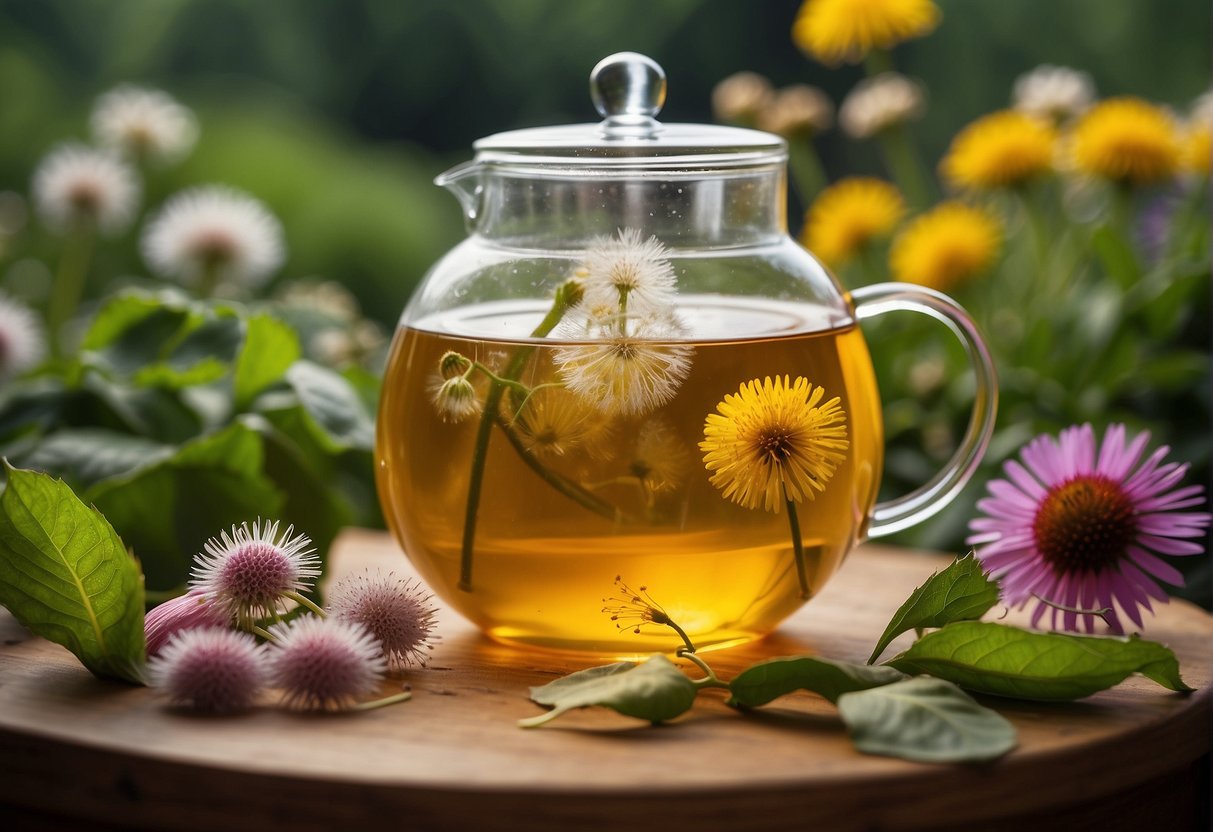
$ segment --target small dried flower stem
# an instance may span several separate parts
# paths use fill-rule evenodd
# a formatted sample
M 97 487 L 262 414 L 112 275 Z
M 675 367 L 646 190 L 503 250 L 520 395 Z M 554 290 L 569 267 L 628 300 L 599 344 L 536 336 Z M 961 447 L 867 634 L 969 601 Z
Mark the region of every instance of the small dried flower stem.
M 1085 609 L 1061 604 L 1050 600 L 1032 592 L 1032 597 L 1036 599 L 1046 606 L 1050 607 L 1062 612 L 1074 613 L 1080 615 L 1088 615 L 1097 616 L 1107 624 L 1110 624 L 1107 616 L 1112 610 L 1108 607 L 1093 609 Z
M 794 502 L 789 498 L 786 502 L 789 521 L 790 532 L 792 540 L 797 574 L 800 587 L 800 597 L 807 600 L 810 596 L 810 589 L 807 576 L 807 570 L 803 542 L 798 517 Z
M 696 665 L 705 673 L 705 678 L 691 681 L 696 688 L 713 687 L 728 689 L 730 685 L 720 679 L 705 661 L 694 653 L 694 647 L 687 649 L 680 648 L 675 655 L 684 658 Z
M 83 293 L 95 235 L 92 227 L 82 226 L 73 230 L 66 238 L 57 273 L 47 314 L 48 330 L 51 349 L 55 357 L 63 355 L 62 330 L 74 315 Z
M 619 513 L 615 506 L 603 500 L 584 488 L 548 468 L 527 449 L 515 430 L 503 419 L 499 417 L 496 421 L 513 448 L 528 467 L 559 492 L 586 508 L 608 519 L 617 519 Z
M 502 397 L 506 389 L 505 381 L 515 381 L 533 352 L 535 347 L 525 346 L 516 350 L 498 380 L 490 380 L 478 428 L 473 452 L 462 541 L 459 586 L 462 591 L 472 592 L 472 579 L 474 546 L 477 518 L 490 437 Z M 542 338 L 549 334 L 562 318 L 570 305 L 568 295 L 563 285 L 556 293 L 552 307 L 531 334 L 531 338 Z
M 685 655 L 689 657 L 696 652 L 696 647 L 684 629 L 674 621 L 667 617 L 664 623 L 676 632 L 683 641 L 686 647 L 677 649 L 678 655 Z M 691 658 L 692 661 L 703 666 L 698 659 Z
M 277 640 L 276 636 L 271 632 L 260 626 L 255 624 L 251 624 L 247 627 L 247 631 L 256 636 L 263 639 L 268 642 L 276 642 Z
M 326 618 L 328 613 L 304 595 L 296 591 L 284 592 L 284 597 L 297 603 L 315 614 L 321 618 Z
M 373 710 L 401 702 L 407 701 L 413 697 L 411 691 L 406 690 L 399 693 L 378 699 L 353 705 L 348 708 L 349 711 L 366 711 Z

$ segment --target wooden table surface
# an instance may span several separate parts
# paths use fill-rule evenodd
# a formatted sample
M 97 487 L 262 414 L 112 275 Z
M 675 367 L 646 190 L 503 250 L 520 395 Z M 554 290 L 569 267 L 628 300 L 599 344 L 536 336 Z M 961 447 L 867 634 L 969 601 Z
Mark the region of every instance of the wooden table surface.
M 234 830 L 383 828 L 475 830 L 751 830 L 1142 829 L 1207 829 L 1212 618 L 1194 606 L 1178 601 L 1160 608 L 1145 634 L 1173 647 L 1195 695 L 1173 694 L 1140 677 L 1078 703 L 1048 705 L 987 699 L 1019 728 L 1020 747 L 994 764 L 967 766 L 918 764 L 857 753 L 828 702 L 806 693 L 794 694 L 750 716 L 724 706 L 722 691 L 711 691 L 673 724 L 654 727 L 599 709 L 571 713 L 541 729 L 523 731 L 514 722 L 542 711 L 527 699 L 527 689 L 588 664 L 558 655 L 518 650 L 488 641 L 454 614 L 442 614 L 432 664 L 385 683 L 384 694 L 406 681 L 414 691 L 412 701 L 372 712 L 337 715 L 295 714 L 268 707 L 237 716 L 205 717 L 166 707 L 153 691 L 94 680 L 64 649 L 30 636 L 0 610 L 0 819 L 3 829 L 121 828 Z M 726 678 L 761 657 L 812 653 L 862 662 L 897 605 L 947 558 L 869 545 L 857 549 L 823 593 L 764 642 L 709 655 L 710 663 Z M 408 562 L 385 534 L 350 530 L 334 549 L 332 577 L 374 563 L 408 574 Z

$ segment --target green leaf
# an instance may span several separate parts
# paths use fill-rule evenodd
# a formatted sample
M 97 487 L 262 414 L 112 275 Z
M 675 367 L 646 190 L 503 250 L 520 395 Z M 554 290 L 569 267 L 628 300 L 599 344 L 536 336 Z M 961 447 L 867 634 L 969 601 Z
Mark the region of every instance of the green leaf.
M 302 354 L 298 338 L 291 327 L 271 315 L 260 314 L 249 318 L 243 347 L 237 361 L 234 373 L 234 392 L 237 409 L 245 409 L 255 396 L 269 385 L 281 379 L 286 371 Z
M 171 341 L 181 333 L 191 320 L 193 313 L 182 305 L 167 302 L 161 297 L 139 293 L 132 293 L 119 296 L 102 307 L 81 344 L 85 361 L 120 376 L 130 376 L 161 357 Z
M 170 457 L 124 476 L 99 482 L 85 493 L 141 557 L 149 589 L 165 590 L 180 586 L 187 580 L 192 560 L 206 540 L 232 525 L 262 517 L 275 519 L 282 505 L 282 494 L 264 473 L 264 455 L 261 437 L 247 426 L 237 423 L 218 433 L 185 444 Z
M 970 555 L 956 560 L 942 571 L 931 575 L 924 584 L 917 588 L 895 613 L 876 645 L 867 662 L 871 665 L 897 636 L 912 629 L 941 627 L 952 622 L 978 619 L 999 601 L 999 589 L 998 584 L 986 576 L 976 558 Z
M 580 671 L 540 687 L 532 688 L 531 697 L 533 701 L 554 708 L 548 713 L 518 722 L 521 727 L 535 727 L 551 720 L 570 710 L 596 705 L 611 708 L 619 713 L 656 723 L 674 718 L 688 710 L 693 703 L 697 692 L 695 685 L 665 657 L 658 654 L 639 664 L 625 662 Z
M 783 695 L 802 689 L 814 692 L 835 703 L 842 694 L 890 684 L 905 679 L 906 675 L 895 669 L 883 666 L 876 667 L 816 657 L 784 657 L 760 662 L 741 672 L 729 685 L 731 696 L 727 703 L 734 706 L 755 707 L 763 705 Z
M 65 479 L 77 488 L 87 488 L 102 480 L 123 475 L 138 468 L 153 464 L 172 455 L 175 448 L 151 440 L 100 428 L 68 428 L 49 435 L 34 447 L 30 453 L 19 456 L 22 467 L 44 471 Z
M 968 690 L 1021 699 L 1059 701 L 1082 698 L 1114 686 L 1137 671 L 1172 691 L 1191 691 L 1181 678 L 1175 653 L 1159 643 L 1143 640 L 1139 637 L 1119 638 L 1036 632 L 991 622 L 960 622 L 942 628 L 919 639 L 907 650 L 887 663 L 909 674 L 927 674 L 952 681 Z
M 980 705 L 956 686 L 944 680 L 921 677 L 839 696 L 837 704 L 839 712 L 857 748 L 865 753 L 897 757 L 920 762 L 976 762 L 997 758 L 1016 746 L 1016 732 L 1012 724 L 994 711 Z
M 213 317 L 192 319 L 166 347 L 167 353 L 163 360 L 147 364 L 133 373 L 133 379 L 138 385 L 177 388 L 210 383 L 226 375 L 230 365 L 235 359 L 243 341 L 244 328 L 240 319 L 235 314 L 220 309 Z
M 370 450 L 374 444 L 374 424 L 353 387 L 340 374 L 309 361 L 299 360 L 286 373 L 287 380 L 310 417 L 322 431 L 332 452 L 350 449 Z
M 8 468 L 8 485 L 0 499 L 0 601 L 22 624 L 37 635 L 67 647 L 95 675 L 138 682 L 145 651 L 143 623 L 143 587 L 138 566 L 104 516 L 83 504 L 65 484 L 41 473 Z

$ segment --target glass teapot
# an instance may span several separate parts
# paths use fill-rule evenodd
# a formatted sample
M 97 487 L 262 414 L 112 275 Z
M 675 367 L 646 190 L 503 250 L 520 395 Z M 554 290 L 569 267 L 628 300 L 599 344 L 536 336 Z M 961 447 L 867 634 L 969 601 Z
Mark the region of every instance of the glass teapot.
M 474 159 L 437 177 L 462 203 L 470 235 L 434 265 L 403 312 L 386 371 L 377 428 L 377 484 L 386 519 L 413 564 L 440 598 L 497 640 L 620 657 L 677 647 L 672 621 L 700 648 L 727 646 L 763 636 L 818 592 L 857 542 L 910 527 L 948 504 L 971 476 L 990 438 L 996 406 L 995 370 L 978 332 L 965 312 L 942 293 L 889 282 L 844 293 L 832 275 L 786 233 L 786 148 L 782 138 L 755 130 L 657 122 L 666 80 L 657 63 L 633 52 L 605 58 L 591 73 L 591 93 L 602 123 L 511 131 L 478 140 Z M 882 405 L 859 321 L 897 309 L 925 313 L 946 324 L 965 346 L 976 374 L 976 405 L 960 447 L 944 469 L 916 491 L 887 503 L 875 502 L 883 461 Z

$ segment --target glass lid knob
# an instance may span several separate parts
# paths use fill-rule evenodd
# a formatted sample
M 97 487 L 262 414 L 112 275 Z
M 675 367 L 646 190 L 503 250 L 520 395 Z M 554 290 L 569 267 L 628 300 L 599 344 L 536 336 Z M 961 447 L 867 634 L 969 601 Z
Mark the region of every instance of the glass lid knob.
M 633 52 L 621 52 L 606 57 L 595 66 L 590 75 L 591 98 L 597 110 L 604 118 L 601 128 L 605 137 L 634 138 L 654 137 L 661 127 L 654 117 L 660 112 L 666 97 L 666 76 L 660 65 L 649 57 Z

